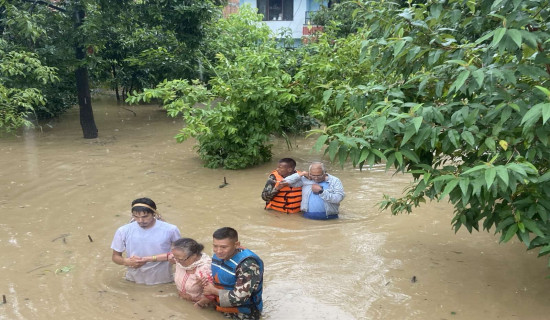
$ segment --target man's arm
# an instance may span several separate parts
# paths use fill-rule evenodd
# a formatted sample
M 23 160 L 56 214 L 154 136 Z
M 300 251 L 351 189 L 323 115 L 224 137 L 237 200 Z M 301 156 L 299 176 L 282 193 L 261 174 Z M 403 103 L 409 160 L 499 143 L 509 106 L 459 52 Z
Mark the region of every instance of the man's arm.
M 268 202 L 272 200 L 274 196 L 278 193 L 279 189 L 275 188 L 276 183 L 276 179 L 274 175 L 272 174 L 271 174 L 268 179 L 262 192 L 261 196 L 264 201 Z
M 260 268 L 257 262 L 252 258 L 246 258 L 236 270 L 236 283 L 233 290 L 219 290 L 220 307 L 226 307 L 239 306 L 245 304 L 250 300 L 252 293 L 257 291 L 262 279 L 262 276 Z
M 330 182 L 330 186 L 328 189 L 324 189 L 320 196 L 324 201 L 337 204 L 339 203 L 344 199 L 345 195 L 343 186 L 340 180 L 332 175 L 332 178 Z
M 303 182 L 302 177 L 306 177 L 307 179 L 307 172 L 303 171 L 301 172 L 297 172 L 291 175 L 287 176 L 284 180 L 286 182 L 292 187 L 299 187 L 303 186 L 304 183 Z

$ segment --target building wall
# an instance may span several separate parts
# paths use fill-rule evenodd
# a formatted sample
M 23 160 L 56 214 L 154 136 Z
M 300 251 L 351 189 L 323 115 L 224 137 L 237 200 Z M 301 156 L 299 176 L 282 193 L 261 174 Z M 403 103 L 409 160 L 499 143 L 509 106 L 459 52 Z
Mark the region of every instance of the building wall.
M 224 7 L 223 12 L 223 17 L 226 18 L 231 14 L 233 14 L 238 12 L 239 4 L 239 0 L 228 0 L 228 4 Z
M 293 38 L 300 39 L 302 36 L 303 27 L 305 23 L 305 17 L 306 11 L 313 11 L 319 9 L 320 5 L 317 1 L 313 0 L 294 0 L 293 6 L 294 16 L 292 21 L 264 21 L 275 33 L 279 33 L 280 28 L 291 28 Z M 252 8 L 257 8 L 257 0 L 240 0 L 239 3 L 241 6 L 245 4 L 249 4 Z M 322 2 L 327 3 L 327 0 Z

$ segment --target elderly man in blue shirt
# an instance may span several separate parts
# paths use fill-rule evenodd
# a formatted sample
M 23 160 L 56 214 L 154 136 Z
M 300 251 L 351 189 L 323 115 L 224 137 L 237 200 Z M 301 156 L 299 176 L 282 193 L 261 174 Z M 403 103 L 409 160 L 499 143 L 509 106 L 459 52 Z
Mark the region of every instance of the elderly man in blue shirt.
M 338 178 L 327 173 L 322 162 L 313 162 L 309 167 L 308 172 L 298 172 L 285 178 L 284 181 L 293 187 L 302 186 L 302 195 L 301 210 L 304 214 L 303 216 L 310 219 L 321 220 L 333 219 L 338 218 L 339 208 L 340 202 L 344 199 L 345 195 L 342 183 Z

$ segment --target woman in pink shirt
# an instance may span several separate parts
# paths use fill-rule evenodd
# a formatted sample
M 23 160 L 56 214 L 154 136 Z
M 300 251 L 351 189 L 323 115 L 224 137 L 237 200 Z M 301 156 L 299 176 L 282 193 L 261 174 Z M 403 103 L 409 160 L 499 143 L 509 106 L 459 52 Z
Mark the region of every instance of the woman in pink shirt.
M 215 300 L 215 296 L 208 296 L 203 295 L 203 284 L 202 279 L 208 282 L 212 282 L 211 269 L 211 259 L 207 254 L 203 253 L 204 246 L 192 239 L 188 238 L 182 238 L 174 242 L 171 253 L 142 258 L 147 261 L 151 261 L 170 260 L 176 264 L 174 279 L 178 292 L 179 296 L 184 299 L 194 302 L 196 307 L 204 307 L 210 304 L 211 301 Z
M 188 238 L 183 238 L 174 242 L 172 250 L 173 257 L 176 262 L 176 267 L 174 279 L 180 297 L 187 300 L 195 302 L 195 306 L 203 307 L 209 304 L 211 299 L 203 295 L 203 288 L 202 279 L 208 279 L 209 282 L 212 282 L 211 271 L 211 259 L 207 254 L 203 253 L 204 246 L 192 239 Z

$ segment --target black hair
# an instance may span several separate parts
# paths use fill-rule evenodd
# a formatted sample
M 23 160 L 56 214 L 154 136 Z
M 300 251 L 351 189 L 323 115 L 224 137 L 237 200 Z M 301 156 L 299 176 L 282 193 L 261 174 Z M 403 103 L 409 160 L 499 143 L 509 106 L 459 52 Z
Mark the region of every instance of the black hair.
M 238 234 L 236 230 L 230 227 L 223 227 L 221 228 L 216 230 L 213 234 L 213 238 L 218 240 L 229 239 L 236 241 L 238 241 Z
M 155 211 L 150 209 L 150 208 L 143 206 L 139 206 L 134 207 L 135 204 L 145 204 L 156 210 L 158 208 L 157 207 L 154 201 L 149 198 L 145 197 L 143 198 L 139 198 L 132 201 L 131 208 L 131 212 L 141 213 L 143 212 L 153 214 L 155 214 Z
M 294 159 L 290 158 L 284 158 L 277 161 L 280 163 L 285 163 L 287 164 L 294 169 L 296 168 L 296 161 Z
M 173 245 L 173 249 L 176 249 L 181 250 L 185 252 L 189 255 L 201 255 L 202 252 L 204 248 L 204 246 L 193 239 L 189 238 L 183 238 L 176 240 Z

